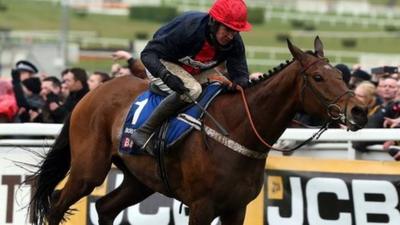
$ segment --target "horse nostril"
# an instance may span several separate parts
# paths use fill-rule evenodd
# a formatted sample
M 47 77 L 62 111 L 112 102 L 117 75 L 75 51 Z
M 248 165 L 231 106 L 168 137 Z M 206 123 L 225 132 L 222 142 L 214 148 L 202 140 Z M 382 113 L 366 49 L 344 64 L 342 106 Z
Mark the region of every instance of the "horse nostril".
M 367 115 L 367 108 L 363 107 L 356 106 L 352 108 L 351 113 L 353 116 L 357 116 L 366 117 Z
M 366 107 L 362 107 L 356 106 L 351 109 L 351 114 L 354 122 L 359 125 L 362 126 L 366 126 L 364 125 L 368 122 L 367 113 L 367 109 Z

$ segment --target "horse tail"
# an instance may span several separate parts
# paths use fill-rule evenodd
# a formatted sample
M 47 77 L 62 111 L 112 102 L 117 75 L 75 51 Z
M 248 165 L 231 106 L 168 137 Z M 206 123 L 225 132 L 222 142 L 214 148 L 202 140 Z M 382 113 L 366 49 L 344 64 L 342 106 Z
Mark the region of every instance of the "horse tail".
M 56 197 L 54 191 L 58 183 L 64 179 L 69 170 L 71 161 L 70 144 L 69 134 L 71 117 L 69 114 L 65 121 L 60 133 L 56 139 L 53 145 L 46 155 L 43 155 L 43 160 L 38 166 L 38 170 L 33 174 L 32 181 L 34 181 L 33 188 L 34 189 L 29 208 L 30 214 L 34 225 L 40 225 L 45 224 L 46 217 L 50 210 L 50 206 L 54 197 Z

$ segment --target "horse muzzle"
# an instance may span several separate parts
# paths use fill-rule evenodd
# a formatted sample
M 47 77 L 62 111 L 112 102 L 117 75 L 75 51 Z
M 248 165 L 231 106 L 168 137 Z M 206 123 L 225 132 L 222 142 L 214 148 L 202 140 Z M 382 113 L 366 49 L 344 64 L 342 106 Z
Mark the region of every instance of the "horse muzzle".
M 346 120 L 345 124 L 347 125 L 348 129 L 352 131 L 356 131 L 363 128 L 367 123 L 368 122 L 367 113 L 367 108 L 362 107 L 358 106 L 355 106 L 350 109 L 349 115 Z

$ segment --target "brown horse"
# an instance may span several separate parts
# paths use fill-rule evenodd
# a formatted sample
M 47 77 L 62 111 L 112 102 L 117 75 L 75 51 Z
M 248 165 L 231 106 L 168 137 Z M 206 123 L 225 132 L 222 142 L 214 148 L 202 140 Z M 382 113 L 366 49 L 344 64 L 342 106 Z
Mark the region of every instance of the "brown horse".
M 177 199 L 189 206 L 189 225 L 206 225 L 219 215 L 222 225 L 236 225 L 243 224 L 247 204 L 257 196 L 263 185 L 266 158 L 256 158 L 233 151 L 224 145 L 208 138 L 208 149 L 200 132 L 194 131 L 183 141 L 177 144 L 166 157 L 165 163 L 172 193 L 167 189 L 159 175 L 156 158 L 146 155 L 118 155 L 117 150 L 120 140 L 121 127 L 131 102 L 148 87 L 148 83 L 132 76 L 126 76 L 109 82 L 85 96 L 76 107 L 64 126 L 54 145 L 47 155 L 36 176 L 37 187 L 32 199 L 30 208 L 34 224 L 42 224 L 46 221 L 51 225 L 59 224 L 70 206 L 103 182 L 113 162 L 124 172 L 124 181 L 119 187 L 96 202 L 96 206 L 99 216 L 99 225 L 110 225 L 121 210 L 143 200 L 154 192 L 159 192 Z M 262 79 L 245 90 L 250 111 L 259 133 L 268 143 L 273 144 L 286 129 L 296 112 L 303 111 L 326 119 L 344 123 L 352 130 L 357 130 L 364 126 L 367 120 L 365 108 L 347 88 L 339 71 L 332 67 L 324 57 L 322 44 L 318 36 L 314 42 L 315 52 L 304 52 L 288 41 L 288 47 L 294 59 L 278 69 L 266 79 Z M 230 138 L 253 152 L 268 153 L 269 149 L 261 144 L 252 130 L 239 93 L 228 93 L 217 97 L 208 110 L 230 133 Z M 55 187 L 65 176 L 70 171 L 67 182 L 61 191 L 54 192 Z M 214 129 L 213 124 L 206 117 L 205 124 Z

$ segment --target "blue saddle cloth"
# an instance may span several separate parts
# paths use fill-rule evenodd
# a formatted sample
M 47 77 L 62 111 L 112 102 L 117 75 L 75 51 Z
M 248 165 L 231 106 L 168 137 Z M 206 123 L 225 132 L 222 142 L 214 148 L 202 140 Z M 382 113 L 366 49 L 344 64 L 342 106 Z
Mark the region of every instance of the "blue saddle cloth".
M 125 154 L 142 154 L 143 150 L 134 145 L 130 138 L 134 130 L 140 127 L 145 122 L 152 112 L 165 97 L 149 91 L 146 91 L 138 96 L 133 103 L 127 115 L 122 131 L 119 152 Z M 179 120 L 175 117 L 172 117 L 161 126 L 164 130 L 160 130 L 154 135 L 153 139 L 159 137 L 160 132 L 164 133 L 165 142 L 163 145 L 167 149 L 189 133 L 193 127 Z M 207 85 L 199 99 L 198 102 L 203 108 L 207 108 L 211 102 L 222 90 L 222 86 L 218 83 L 212 83 Z M 202 118 L 203 113 L 199 107 L 194 104 L 189 106 L 182 112 L 196 118 Z

